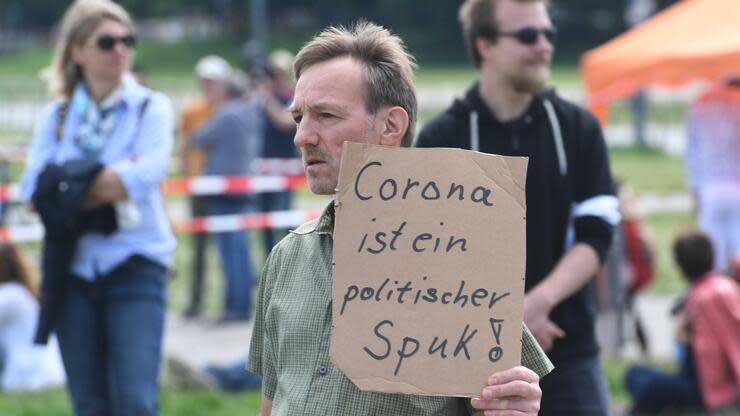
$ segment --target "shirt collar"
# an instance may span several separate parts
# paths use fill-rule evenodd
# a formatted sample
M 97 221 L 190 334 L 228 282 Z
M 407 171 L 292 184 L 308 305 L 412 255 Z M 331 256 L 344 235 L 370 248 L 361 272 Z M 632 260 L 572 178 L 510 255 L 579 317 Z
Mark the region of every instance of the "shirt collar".
M 119 86 L 110 93 L 110 94 L 101 101 L 99 108 L 102 111 L 106 111 L 113 108 L 119 104 L 122 100 L 123 96 L 123 86 Z
M 131 73 L 126 73 L 123 78 L 121 85 L 122 97 L 125 104 L 132 107 L 137 108 L 148 95 L 147 87 L 141 86 Z
M 476 81 L 468 90 L 465 98 L 468 102 L 468 105 L 472 107 L 472 110 L 477 111 L 481 118 L 497 124 L 507 124 L 509 121 L 503 123 L 498 120 L 485 102 L 480 94 L 480 81 Z M 554 94 L 554 89 L 546 89 L 540 92 L 535 93 L 533 98 L 529 105 L 522 115 L 514 120 L 519 120 L 525 118 L 527 115 L 532 116 L 537 116 L 544 108 L 542 102 L 544 98 L 553 94 Z
M 332 235 L 334 230 L 335 210 L 335 202 L 333 199 L 327 206 L 322 213 L 318 221 L 316 226 L 315 231 L 320 234 L 325 234 Z
M 117 102 L 122 102 L 125 106 L 138 107 L 147 96 L 147 89 L 139 84 L 131 74 L 127 73 L 124 76 L 120 85 L 104 99 L 100 106 L 101 109 L 106 109 L 112 107 Z M 71 98 L 71 108 L 76 114 L 84 115 L 88 110 L 91 100 L 87 92 L 84 82 L 79 82 L 76 86 Z

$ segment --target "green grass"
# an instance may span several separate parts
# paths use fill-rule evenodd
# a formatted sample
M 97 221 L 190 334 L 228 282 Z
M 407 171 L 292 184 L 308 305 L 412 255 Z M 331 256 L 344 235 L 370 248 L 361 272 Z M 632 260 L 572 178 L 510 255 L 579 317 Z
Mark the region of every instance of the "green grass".
M 167 388 L 163 388 L 160 394 L 160 415 L 165 416 L 225 416 L 242 415 L 247 416 L 256 415 L 259 409 L 260 396 L 259 392 L 240 393 L 236 394 L 212 391 L 178 391 Z M 70 404 L 65 391 L 61 389 L 30 393 L 6 393 L 0 396 L 0 415 L 28 416 L 72 416 Z M 629 363 L 612 359 L 604 359 L 603 362 L 612 400 L 619 403 L 629 403 L 629 396 L 621 381 Z
M 238 40 L 226 38 L 214 38 L 212 39 L 192 40 L 177 42 L 160 42 L 144 41 L 140 42 L 136 49 L 136 62 L 146 70 L 166 74 L 182 74 L 191 75 L 195 64 L 200 57 L 211 54 L 218 54 L 234 64 L 240 64 L 241 44 Z M 7 74 L 35 75 L 43 68 L 50 64 L 53 51 L 51 47 L 46 46 L 27 49 L 15 55 L 4 56 L 0 61 L 0 72 Z
M 682 159 L 668 155 L 658 150 L 647 148 L 628 147 L 630 148 L 610 148 L 611 167 L 613 175 L 631 187 L 637 192 L 655 192 L 659 193 L 682 192 L 686 190 Z
M 678 102 L 664 103 L 659 104 L 655 103 L 648 105 L 648 118 L 650 123 L 667 124 L 678 124 L 682 125 L 685 121 L 686 112 L 688 107 L 688 103 Z M 632 124 L 632 116 L 628 101 L 623 100 L 616 101 L 610 105 L 609 112 L 609 122 L 616 124 Z
M 672 259 L 672 243 L 675 237 L 680 231 L 696 227 L 695 221 L 692 214 L 688 213 L 661 213 L 649 215 L 645 220 L 646 226 L 655 256 L 656 277 L 650 289 L 660 293 L 675 294 L 681 294 L 685 292 L 687 287 Z
M 629 402 L 629 395 L 623 383 L 624 374 L 627 368 L 627 363 L 622 360 L 617 360 L 609 358 L 603 358 L 602 363 L 609 387 L 611 399 L 621 403 L 625 403 Z
M 167 43 L 163 42 L 142 41 L 136 51 L 136 63 L 144 70 L 148 83 L 158 89 L 168 92 L 184 90 L 192 90 L 196 88 L 193 77 L 193 69 L 198 59 L 205 55 L 214 54 L 222 56 L 234 65 L 240 65 L 242 44 L 241 40 L 225 38 L 217 38 Z M 33 48 L 11 56 L 4 56 L 0 61 L 0 73 L 4 74 L 0 81 L 1 96 L 7 98 L 45 96 L 45 87 L 38 77 L 41 70 L 49 65 L 52 55 L 51 46 Z M 465 64 L 450 67 L 430 66 L 420 63 L 417 75 L 418 86 L 424 88 L 439 85 L 450 85 L 464 88 L 475 80 L 476 73 L 472 66 Z M 580 83 L 580 77 L 576 65 L 556 65 L 553 70 L 553 82 L 557 85 Z M 296 52 L 305 41 L 310 38 L 310 33 L 304 36 L 278 37 L 271 39 L 272 48 L 283 47 Z
M 424 63 L 420 63 L 416 75 L 417 86 L 420 88 L 431 88 L 437 86 L 455 86 L 461 89 L 466 88 L 474 82 L 477 78 L 477 73 L 474 67 L 470 65 L 450 66 L 425 65 Z M 557 65 L 552 68 L 552 83 L 557 86 L 580 84 L 581 80 L 577 67 L 574 63 L 573 65 Z
M 259 409 L 260 396 L 259 392 L 240 393 L 236 394 L 212 391 L 180 391 L 164 388 L 160 394 L 160 415 L 165 416 L 225 416 L 242 415 L 247 416 L 256 415 Z M 0 415 L 29 416 L 72 416 L 71 406 L 65 390 L 60 389 L 30 393 L 3 393 L 0 397 Z
M 144 71 L 147 82 L 154 87 L 168 92 L 184 90 L 193 90 L 197 88 L 193 75 L 193 69 L 198 60 L 205 55 L 214 54 L 220 55 L 236 66 L 240 64 L 241 46 L 240 41 L 224 38 L 217 39 L 195 40 L 184 42 L 167 43 L 163 42 L 141 42 L 136 51 L 136 62 Z M 30 97 L 42 97 L 45 93 L 45 86 L 38 76 L 41 70 L 50 64 L 53 50 L 49 47 L 37 47 L 12 56 L 4 56 L 0 61 L 0 73 L 7 74 L 0 78 L 0 94 L 5 98 Z

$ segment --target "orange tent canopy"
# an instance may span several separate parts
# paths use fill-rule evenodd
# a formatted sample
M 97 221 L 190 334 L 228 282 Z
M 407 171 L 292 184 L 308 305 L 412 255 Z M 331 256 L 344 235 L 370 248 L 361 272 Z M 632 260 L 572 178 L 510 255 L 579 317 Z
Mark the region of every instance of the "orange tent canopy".
M 740 74 L 740 0 L 683 0 L 659 13 L 648 20 L 597 48 L 588 51 L 581 60 L 581 69 L 585 83 L 589 107 L 605 122 L 609 101 L 628 97 L 641 88 L 649 84 L 668 86 L 677 86 L 696 79 L 717 80 L 730 73 Z

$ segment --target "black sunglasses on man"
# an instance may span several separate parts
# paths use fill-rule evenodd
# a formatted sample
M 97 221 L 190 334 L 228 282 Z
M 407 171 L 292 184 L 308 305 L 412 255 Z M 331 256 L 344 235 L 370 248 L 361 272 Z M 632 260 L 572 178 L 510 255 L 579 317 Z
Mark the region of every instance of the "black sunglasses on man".
M 553 45 L 557 37 L 557 30 L 553 27 L 544 28 L 528 27 L 524 27 L 515 31 L 499 31 L 494 33 L 494 37 L 512 37 L 524 45 L 532 45 L 536 43 L 540 35 L 544 36 L 547 41 Z

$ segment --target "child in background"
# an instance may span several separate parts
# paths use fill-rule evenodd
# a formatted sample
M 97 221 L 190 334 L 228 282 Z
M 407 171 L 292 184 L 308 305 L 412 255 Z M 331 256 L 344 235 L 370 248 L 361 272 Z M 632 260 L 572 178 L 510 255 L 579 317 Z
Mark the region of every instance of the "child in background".
M 697 231 L 690 231 L 679 236 L 674 242 L 673 249 L 674 258 L 690 287 L 683 307 L 679 316 L 676 334 L 677 339 L 687 344 L 687 353 L 681 363 L 679 373 L 673 374 L 640 366 L 631 367 L 626 376 L 626 384 L 634 400 L 632 414 L 659 414 L 665 411 L 675 412 L 705 408 L 714 411 L 737 409 L 740 404 L 740 317 L 740 285 L 726 276 L 712 272 L 714 255 L 712 245 L 707 235 Z

